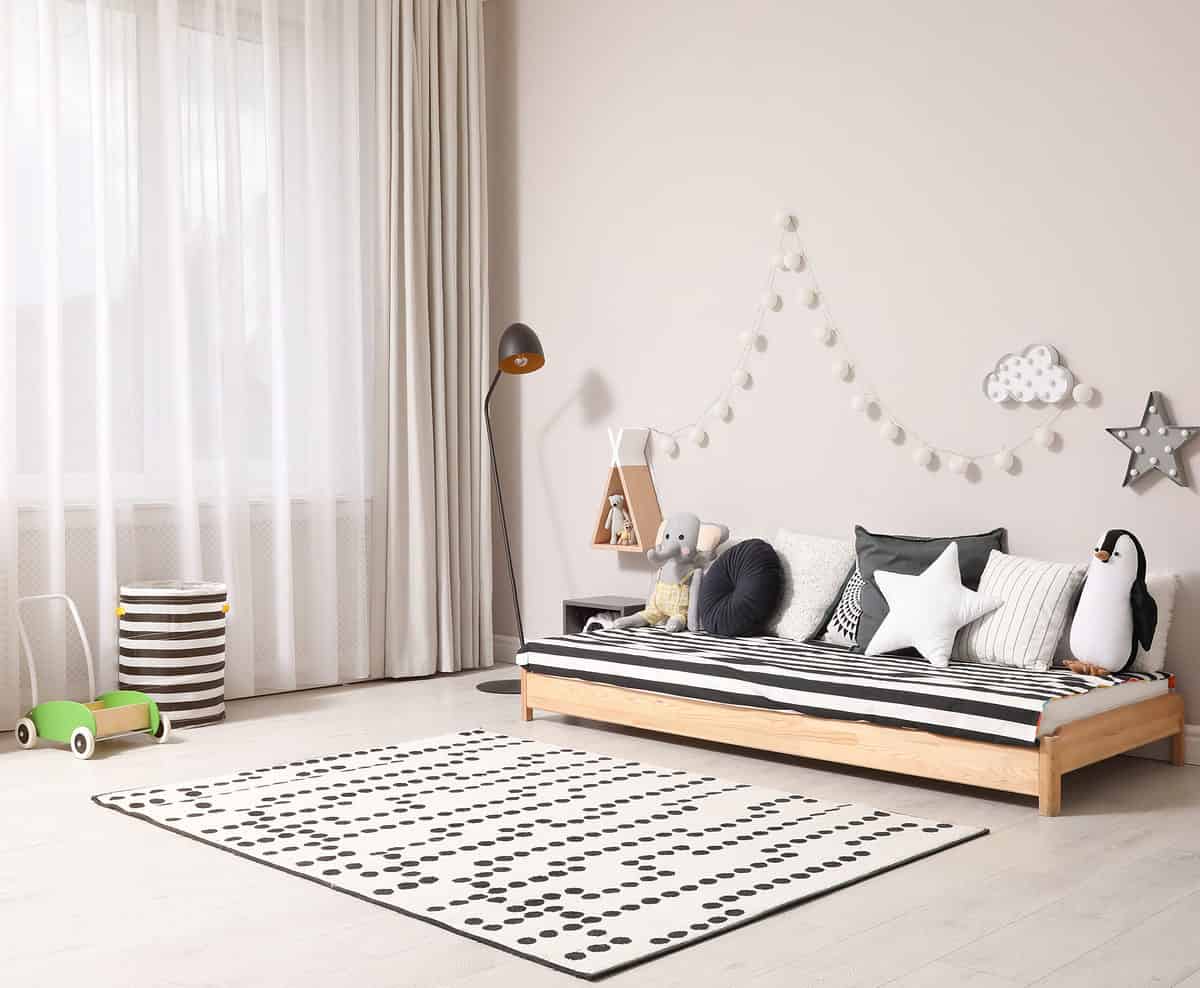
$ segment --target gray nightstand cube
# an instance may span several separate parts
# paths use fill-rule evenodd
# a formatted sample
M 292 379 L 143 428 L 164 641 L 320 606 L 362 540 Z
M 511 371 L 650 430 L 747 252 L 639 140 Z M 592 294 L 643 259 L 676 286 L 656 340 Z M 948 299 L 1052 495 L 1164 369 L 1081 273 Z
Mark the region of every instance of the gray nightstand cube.
M 647 607 L 645 598 L 611 595 L 600 595 L 589 597 L 566 599 L 562 603 L 563 621 L 563 634 L 572 634 L 581 633 L 589 617 L 601 612 L 609 612 L 624 616 L 637 613 Z

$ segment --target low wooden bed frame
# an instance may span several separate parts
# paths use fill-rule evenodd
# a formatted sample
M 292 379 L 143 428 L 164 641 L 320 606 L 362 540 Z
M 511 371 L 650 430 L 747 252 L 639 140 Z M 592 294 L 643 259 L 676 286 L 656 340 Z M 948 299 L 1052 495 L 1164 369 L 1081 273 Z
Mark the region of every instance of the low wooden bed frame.
M 1035 796 L 1042 816 L 1057 816 L 1061 809 L 1062 775 L 1164 738 L 1171 738 L 1171 763 L 1184 764 L 1184 705 L 1180 695 L 1164 695 L 1066 724 L 1053 734 L 1041 738 L 1036 746 L 1008 745 L 953 738 L 915 730 L 699 701 L 520 670 L 522 720 L 531 721 L 535 709 L 715 742 Z

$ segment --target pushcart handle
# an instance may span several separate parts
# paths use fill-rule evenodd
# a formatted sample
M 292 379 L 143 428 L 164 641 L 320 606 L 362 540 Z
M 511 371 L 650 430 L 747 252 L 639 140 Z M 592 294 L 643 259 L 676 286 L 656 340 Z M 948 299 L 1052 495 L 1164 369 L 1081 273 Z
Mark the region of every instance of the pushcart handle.
M 24 623 L 21 616 L 21 605 L 32 601 L 49 600 L 60 600 L 66 603 L 80 637 L 86 662 L 89 685 L 89 700 L 94 700 L 96 696 L 95 677 L 92 654 L 85 630 L 77 608 L 73 600 L 65 594 L 54 593 L 20 597 L 16 602 L 16 616 L 20 640 L 25 654 L 30 679 L 32 706 L 37 707 L 39 701 L 37 676 L 32 650 Z

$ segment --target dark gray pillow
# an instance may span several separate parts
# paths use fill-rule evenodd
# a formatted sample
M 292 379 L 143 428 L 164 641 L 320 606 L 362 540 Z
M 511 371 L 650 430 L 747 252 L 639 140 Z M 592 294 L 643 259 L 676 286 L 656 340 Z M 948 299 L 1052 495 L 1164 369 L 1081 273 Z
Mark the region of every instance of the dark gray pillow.
M 858 568 L 864 581 L 861 596 L 861 616 L 858 624 L 855 650 L 863 653 L 888 612 L 888 606 L 874 579 L 876 570 L 915 575 L 921 574 L 939 556 L 949 543 L 957 541 L 962 582 L 968 589 L 977 590 L 990 552 L 994 549 L 1007 553 L 1007 533 L 1005 528 L 998 528 L 986 533 L 965 536 L 930 538 L 876 534 L 856 525 L 855 531 Z
M 762 539 L 749 539 L 736 544 L 720 555 L 704 574 L 700 589 L 699 612 L 703 629 L 721 637 L 760 636 L 778 607 L 782 589 L 782 567 L 776 550 Z

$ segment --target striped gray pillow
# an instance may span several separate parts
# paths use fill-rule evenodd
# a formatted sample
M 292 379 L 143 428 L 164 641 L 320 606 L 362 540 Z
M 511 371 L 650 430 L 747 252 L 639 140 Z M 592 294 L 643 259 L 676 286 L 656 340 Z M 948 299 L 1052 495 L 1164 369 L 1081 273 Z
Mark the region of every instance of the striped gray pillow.
M 960 630 L 955 645 L 955 656 L 961 659 L 1044 671 L 1050 668 L 1059 642 L 1066 628 L 1072 604 L 1085 576 L 1085 566 L 1055 563 L 1019 557 L 992 550 L 980 581 L 979 592 L 1003 600 L 1002 606 Z

